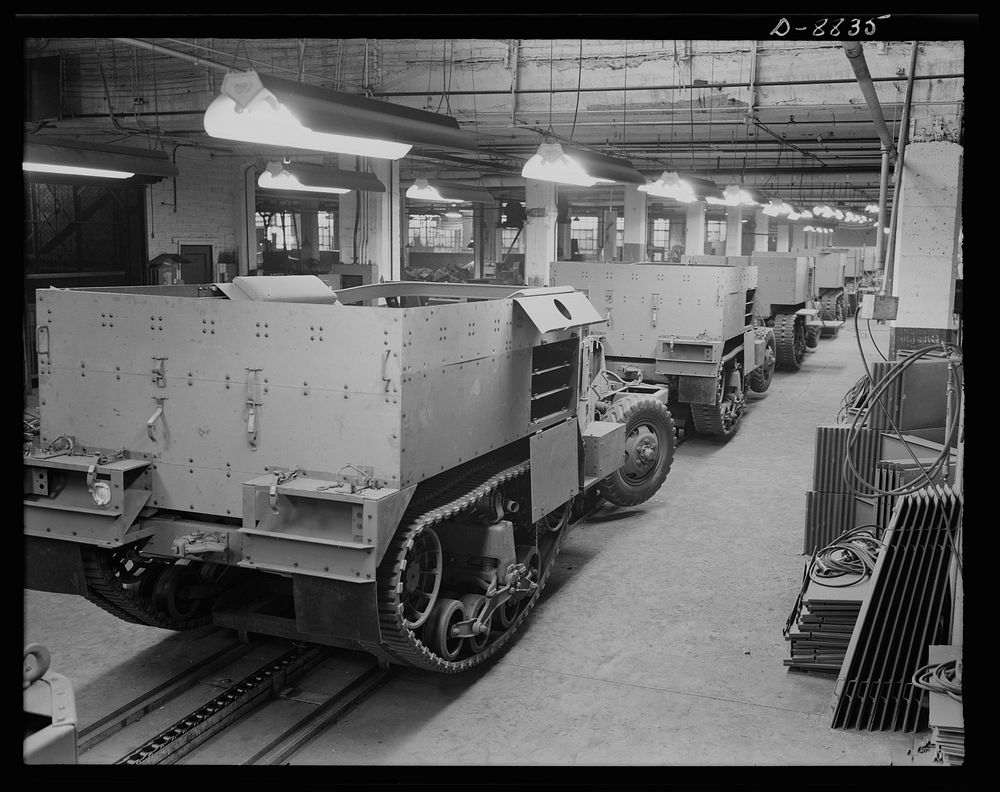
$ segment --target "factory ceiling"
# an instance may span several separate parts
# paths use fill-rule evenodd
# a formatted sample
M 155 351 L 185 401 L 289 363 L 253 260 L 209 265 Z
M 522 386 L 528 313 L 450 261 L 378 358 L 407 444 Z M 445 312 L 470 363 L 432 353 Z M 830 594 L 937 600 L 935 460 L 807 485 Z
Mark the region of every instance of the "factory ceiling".
M 218 93 L 226 70 L 248 70 L 453 117 L 478 142 L 478 151 L 429 149 L 416 145 L 400 163 L 401 180 L 440 177 L 488 187 L 499 197 L 523 195 L 522 166 L 545 137 L 627 160 L 651 180 L 667 169 L 779 193 L 787 200 L 868 203 L 878 199 L 881 153 L 880 135 L 841 41 L 573 39 L 165 38 L 27 38 L 22 51 L 29 74 L 36 74 L 42 109 L 30 109 L 24 125 L 26 140 L 54 136 L 156 148 L 171 154 L 179 146 L 207 147 L 216 155 L 268 159 L 276 154 L 274 147 L 221 141 L 205 134 L 202 115 Z M 962 140 L 965 55 L 962 41 L 920 41 L 917 51 L 910 116 L 913 140 Z M 864 55 L 889 133 L 898 140 L 912 55 L 912 42 L 866 41 Z M 580 203 L 620 200 L 621 186 L 573 190 Z M 57 101 L 46 95 L 46 69 L 56 69 Z

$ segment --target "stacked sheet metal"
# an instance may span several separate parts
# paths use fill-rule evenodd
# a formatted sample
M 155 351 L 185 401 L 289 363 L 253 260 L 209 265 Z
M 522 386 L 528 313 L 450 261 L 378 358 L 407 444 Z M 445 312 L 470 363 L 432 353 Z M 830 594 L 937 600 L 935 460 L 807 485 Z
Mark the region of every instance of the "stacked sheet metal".
M 911 459 L 880 460 L 876 465 L 876 472 L 875 483 L 880 490 L 891 491 L 910 485 L 921 479 L 926 480 L 922 473 L 923 468 L 927 466 L 926 462 L 917 463 Z M 883 529 L 888 526 L 898 496 L 883 495 L 875 498 L 874 523 Z M 946 484 L 943 471 L 933 477 L 933 484 Z M 952 483 L 954 476 L 952 471 L 948 478 L 947 483 Z
M 790 657 L 784 660 L 784 665 L 795 670 L 837 674 L 841 667 L 862 605 L 871 587 L 871 578 L 880 545 L 876 535 L 868 529 L 852 529 L 815 553 L 805 571 L 802 589 L 785 626 L 784 635 L 790 646 Z
M 937 756 L 947 765 L 960 765 L 964 763 L 964 720 L 961 693 L 956 697 L 943 692 L 931 691 L 929 695 L 929 722 L 932 732 L 932 740 L 937 747 Z M 952 645 L 933 645 L 928 647 L 928 664 L 939 664 L 951 661 L 961 662 L 961 647 Z
M 870 587 L 870 580 L 861 580 L 861 576 L 852 576 L 859 584 L 844 589 L 827 587 L 811 580 L 795 614 L 794 628 L 787 631 L 784 638 L 790 643 L 790 657 L 783 661 L 784 665 L 795 670 L 836 674 L 841 668 L 863 600 Z
M 814 458 L 813 489 L 807 493 L 803 553 L 810 554 L 834 540 L 845 531 L 855 526 L 855 488 L 869 494 L 873 491 L 851 478 L 849 482 L 844 476 L 844 460 L 848 453 L 849 425 L 817 426 Z M 850 450 L 852 464 L 866 481 L 874 480 L 875 466 L 880 456 L 882 431 L 862 428 Z
M 898 499 L 871 579 L 871 590 L 862 605 L 835 688 L 832 703 L 834 728 L 870 730 L 915 731 L 925 692 L 913 684 L 913 675 L 926 662 L 927 648 L 947 635 L 950 614 L 949 591 L 949 569 L 953 555 L 952 549 L 961 519 L 961 495 L 947 486 L 929 487 Z

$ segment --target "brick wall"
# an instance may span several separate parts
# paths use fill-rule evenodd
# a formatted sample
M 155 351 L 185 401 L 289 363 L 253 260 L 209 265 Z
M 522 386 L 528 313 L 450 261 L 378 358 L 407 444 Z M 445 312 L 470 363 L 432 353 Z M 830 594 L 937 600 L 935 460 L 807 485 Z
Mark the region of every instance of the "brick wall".
M 147 213 L 148 246 L 150 259 L 161 253 L 178 253 L 180 244 L 212 245 L 215 271 L 220 252 L 236 250 L 242 261 L 245 255 L 241 249 L 245 235 L 243 212 L 243 173 L 249 163 L 237 157 L 212 156 L 213 152 L 189 147 L 176 148 L 176 162 L 179 172 L 176 182 L 176 192 L 173 178 L 149 186 Z

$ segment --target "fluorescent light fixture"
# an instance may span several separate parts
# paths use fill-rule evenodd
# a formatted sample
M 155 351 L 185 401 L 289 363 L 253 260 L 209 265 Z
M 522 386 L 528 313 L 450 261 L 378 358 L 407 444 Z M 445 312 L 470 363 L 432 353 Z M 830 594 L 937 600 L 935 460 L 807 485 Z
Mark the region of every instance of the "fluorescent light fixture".
M 538 180 L 554 182 L 571 185 L 589 187 L 598 184 L 600 180 L 589 175 L 578 161 L 564 153 L 562 146 L 558 143 L 541 143 L 538 152 L 529 159 L 522 168 L 522 177 Z
M 627 161 L 584 150 L 565 148 L 558 142 L 543 142 L 536 153 L 525 164 L 522 169 L 522 177 L 538 180 L 587 187 L 618 182 L 633 183 L 641 185 L 645 182 L 644 177 L 632 168 L 631 163 Z
M 443 213 L 443 216 L 448 218 L 455 219 L 461 219 L 464 217 L 462 213 L 456 209 L 453 208 Z
M 344 194 L 354 190 L 374 192 L 385 192 L 385 186 L 372 173 L 343 170 L 307 163 L 299 163 L 271 161 L 258 178 L 258 185 L 261 189 L 303 193 Z
M 676 171 L 664 171 L 657 180 L 638 186 L 638 190 L 653 196 L 669 198 L 685 203 L 689 203 L 698 199 L 690 182 L 681 178 Z
M 100 178 L 121 179 L 129 178 L 135 175 L 132 171 L 127 171 L 100 169 L 56 164 L 23 162 L 21 167 L 25 171 L 40 173 L 47 173 L 84 176 Z
M 736 184 L 731 184 L 723 190 L 723 199 L 707 197 L 706 202 L 714 204 L 724 204 L 729 206 L 748 205 L 755 205 L 757 202 L 751 192 L 743 188 Z
M 178 171 L 164 152 L 123 146 L 115 146 L 64 139 L 48 138 L 25 140 L 22 158 L 22 170 L 29 178 L 37 180 L 52 179 L 70 181 L 81 178 L 88 179 L 130 179 L 138 183 L 150 183 L 159 181 L 163 178 L 177 175 Z
M 454 202 L 471 203 L 493 203 L 497 200 L 490 192 L 480 187 L 438 180 L 432 182 L 424 178 L 419 178 L 406 190 L 406 198 L 417 200 L 434 201 L 448 203 Z
M 250 71 L 226 73 L 220 95 L 214 99 L 205 112 L 204 125 L 206 132 L 213 137 L 254 143 L 396 160 L 406 155 L 414 145 L 442 148 L 477 149 L 474 138 L 461 130 L 455 118 L 307 85 Z

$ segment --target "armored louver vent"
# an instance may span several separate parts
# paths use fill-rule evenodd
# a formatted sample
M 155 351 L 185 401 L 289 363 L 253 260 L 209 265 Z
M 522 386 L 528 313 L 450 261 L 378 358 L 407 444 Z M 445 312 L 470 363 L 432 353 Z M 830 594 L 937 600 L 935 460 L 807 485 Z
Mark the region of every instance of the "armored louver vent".
M 530 419 L 533 425 L 552 422 L 572 415 L 576 396 L 576 363 L 580 340 L 574 337 L 558 342 L 537 346 L 532 349 L 531 400 Z

